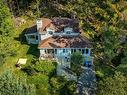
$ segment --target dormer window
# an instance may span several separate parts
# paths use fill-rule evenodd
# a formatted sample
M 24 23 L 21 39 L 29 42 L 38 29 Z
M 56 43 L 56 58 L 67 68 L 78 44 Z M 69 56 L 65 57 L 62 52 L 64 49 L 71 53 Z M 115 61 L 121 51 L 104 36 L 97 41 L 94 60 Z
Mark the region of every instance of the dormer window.
M 66 34 L 71 34 L 71 31 L 66 31 Z
M 53 31 L 48 31 L 49 34 L 53 34 Z
M 35 35 L 29 35 L 29 37 L 28 35 L 29 39 L 35 39 L 36 38 Z
M 67 34 L 71 34 L 72 31 L 73 33 L 73 29 L 69 27 L 65 27 L 67 28 L 64 28 L 64 32 Z
M 53 29 L 49 28 L 46 29 L 47 33 L 52 35 L 54 31 Z

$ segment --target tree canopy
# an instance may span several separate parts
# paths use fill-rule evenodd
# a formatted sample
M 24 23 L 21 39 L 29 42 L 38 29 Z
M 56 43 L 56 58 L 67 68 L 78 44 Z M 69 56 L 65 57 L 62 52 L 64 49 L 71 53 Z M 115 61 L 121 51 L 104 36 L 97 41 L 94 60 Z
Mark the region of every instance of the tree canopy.
M 25 78 L 21 79 L 15 77 L 13 73 L 12 75 L 12 71 L 8 70 L 9 71 L 5 71 L 0 77 L 0 89 L 1 87 L 0 91 L 0 95 L 36 95 L 36 91 L 34 85 L 28 84 L 27 83 Z

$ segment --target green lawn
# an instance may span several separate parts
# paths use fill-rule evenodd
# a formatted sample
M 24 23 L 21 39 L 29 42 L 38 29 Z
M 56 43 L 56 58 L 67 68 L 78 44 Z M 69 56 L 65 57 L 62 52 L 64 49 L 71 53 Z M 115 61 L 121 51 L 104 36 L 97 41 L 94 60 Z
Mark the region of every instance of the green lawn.
M 4 72 L 2 71 L 8 69 L 9 68 L 15 71 L 16 70 L 15 65 L 19 58 L 28 58 L 26 59 L 30 60 L 32 55 L 27 55 L 27 52 L 30 46 L 26 44 L 21 44 L 20 38 L 19 35 L 21 35 L 23 30 L 27 28 L 33 24 L 33 20 L 28 20 L 28 18 L 25 17 L 25 19 L 27 19 L 28 21 L 24 24 L 19 27 L 17 27 L 17 28 L 14 34 L 15 34 L 14 37 L 14 39 L 10 42 L 13 42 L 13 47 L 10 48 L 15 49 L 16 56 L 15 54 L 15 56 L 6 58 L 5 62 L 0 68 L 0 73 Z

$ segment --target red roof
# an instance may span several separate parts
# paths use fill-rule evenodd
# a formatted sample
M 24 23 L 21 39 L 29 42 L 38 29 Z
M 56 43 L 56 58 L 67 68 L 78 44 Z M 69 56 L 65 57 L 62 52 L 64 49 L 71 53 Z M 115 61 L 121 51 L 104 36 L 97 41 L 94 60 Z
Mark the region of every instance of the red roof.
M 42 28 L 39 29 L 39 32 L 44 32 L 46 28 L 51 27 L 49 28 L 54 28 L 55 30 L 55 32 L 59 32 L 63 30 L 65 26 L 66 27 L 72 27 L 74 31 L 75 32 L 79 32 L 80 28 L 79 30 L 79 24 L 77 20 L 75 19 L 66 18 L 60 17 L 55 17 L 51 19 L 46 18 L 42 18 L 42 26 L 43 24 Z
M 38 47 L 39 49 L 44 48 L 85 48 L 86 47 L 90 48 L 91 46 L 90 42 L 86 39 L 81 36 L 76 36 L 78 37 L 51 37 L 47 39 L 42 41 L 39 45 Z
M 43 32 L 46 28 L 47 27 L 51 24 L 52 20 L 47 18 L 42 18 L 42 28 L 39 29 L 39 32 Z

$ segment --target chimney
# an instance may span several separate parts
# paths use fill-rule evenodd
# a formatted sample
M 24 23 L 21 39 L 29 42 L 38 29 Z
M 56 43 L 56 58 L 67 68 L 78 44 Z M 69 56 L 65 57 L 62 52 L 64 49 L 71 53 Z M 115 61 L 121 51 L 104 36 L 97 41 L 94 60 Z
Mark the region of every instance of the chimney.
M 43 22 L 42 24 L 42 19 L 40 17 L 39 20 L 38 18 L 36 22 L 37 24 L 37 29 L 38 31 L 41 27 L 42 29 Z

